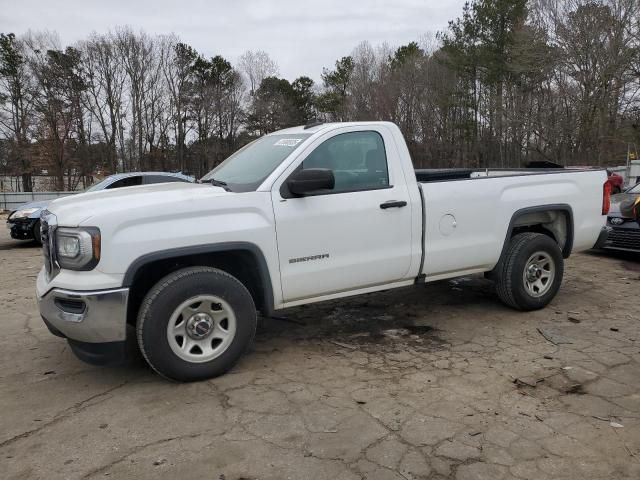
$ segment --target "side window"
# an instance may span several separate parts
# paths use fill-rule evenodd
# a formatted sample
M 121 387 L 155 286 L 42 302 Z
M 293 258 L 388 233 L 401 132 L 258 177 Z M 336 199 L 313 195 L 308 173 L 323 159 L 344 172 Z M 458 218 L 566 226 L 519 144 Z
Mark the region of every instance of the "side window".
M 343 192 L 384 188 L 389 186 L 389 179 L 386 154 L 383 139 L 379 133 L 372 131 L 363 131 L 340 134 L 327 140 L 317 147 L 302 163 L 302 169 L 315 168 L 332 169 L 335 179 L 335 187 L 333 192 Z
M 110 185 L 106 187 L 107 189 L 120 188 L 122 187 L 137 186 L 142 184 L 142 177 L 139 175 L 135 176 L 127 177 L 117 181 Z
M 176 182 L 184 182 L 186 181 L 180 178 L 167 175 L 149 175 L 144 177 L 144 183 L 147 184 L 167 183 Z

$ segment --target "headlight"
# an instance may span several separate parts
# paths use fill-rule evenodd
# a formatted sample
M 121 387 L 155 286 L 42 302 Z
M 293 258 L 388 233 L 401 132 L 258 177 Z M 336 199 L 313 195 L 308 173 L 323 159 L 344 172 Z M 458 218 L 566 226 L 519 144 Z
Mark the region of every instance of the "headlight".
M 99 229 L 94 227 L 76 228 L 65 228 L 61 227 L 56 230 L 55 246 L 56 250 L 58 263 L 60 267 L 72 270 L 89 270 L 93 269 L 100 259 L 101 245 L 101 239 Z
M 27 218 L 31 216 L 33 214 L 41 210 L 41 208 L 26 208 L 28 209 L 18 210 L 16 211 L 10 215 L 9 219 L 14 219 Z

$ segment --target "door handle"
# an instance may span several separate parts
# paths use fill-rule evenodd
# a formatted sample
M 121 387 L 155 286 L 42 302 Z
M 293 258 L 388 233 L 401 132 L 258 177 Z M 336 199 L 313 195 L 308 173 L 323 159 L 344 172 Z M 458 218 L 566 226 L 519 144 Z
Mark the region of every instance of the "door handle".
M 380 208 L 382 209 L 395 208 L 401 208 L 406 206 L 408 202 L 404 201 L 401 201 L 391 200 L 380 204 Z

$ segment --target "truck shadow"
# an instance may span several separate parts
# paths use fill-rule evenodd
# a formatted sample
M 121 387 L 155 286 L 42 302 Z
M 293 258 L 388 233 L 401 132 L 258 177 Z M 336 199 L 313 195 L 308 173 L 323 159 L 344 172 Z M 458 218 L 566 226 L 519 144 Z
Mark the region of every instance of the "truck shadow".
M 445 333 L 440 326 L 453 317 L 461 318 L 461 309 L 504 309 L 493 292 L 493 284 L 480 276 L 473 276 L 438 282 L 298 307 L 284 310 L 274 317 L 260 319 L 256 342 L 264 345 L 277 338 L 294 343 L 329 343 L 342 348 L 373 352 L 388 351 L 397 351 L 408 348 L 433 351 L 449 348 Z
M 301 306 L 280 311 L 273 317 L 259 317 L 254 346 L 247 354 L 243 368 L 251 368 L 251 356 L 255 353 L 267 354 L 285 349 L 317 350 L 338 349 L 376 354 L 396 353 L 411 350 L 415 352 L 431 352 L 447 350 L 451 347 L 446 330 L 457 327 L 448 325 L 449 321 L 461 321 L 482 311 L 498 311 L 508 315 L 511 311 L 502 305 L 493 293 L 493 284 L 480 276 L 472 276 L 380 292 L 354 297 Z M 128 358 L 124 364 L 108 367 L 116 375 L 139 375 L 146 381 L 164 383 L 148 366 L 138 350 L 135 335 L 128 335 Z

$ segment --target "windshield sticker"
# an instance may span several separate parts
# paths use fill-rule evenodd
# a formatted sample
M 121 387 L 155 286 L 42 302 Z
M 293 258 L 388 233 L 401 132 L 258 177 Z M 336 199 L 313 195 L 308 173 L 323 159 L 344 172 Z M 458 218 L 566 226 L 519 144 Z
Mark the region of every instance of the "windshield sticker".
M 279 146 L 294 147 L 303 140 L 301 139 L 281 139 L 274 143 L 274 146 Z

